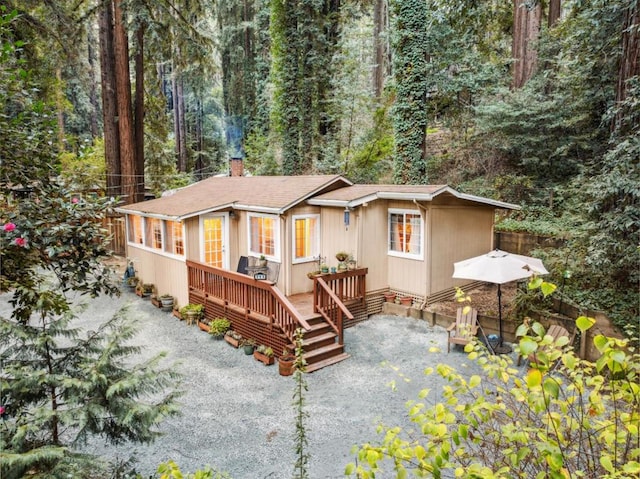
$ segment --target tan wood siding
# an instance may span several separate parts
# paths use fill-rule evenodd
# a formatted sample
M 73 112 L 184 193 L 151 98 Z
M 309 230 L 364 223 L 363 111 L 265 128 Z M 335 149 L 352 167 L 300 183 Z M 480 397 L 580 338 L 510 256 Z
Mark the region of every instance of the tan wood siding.
M 464 283 L 464 281 L 454 280 L 452 278 L 454 268 L 452 263 L 485 253 L 492 249 L 493 224 L 494 212 L 493 208 L 434 207 L 430 209 L 431 239 L 430 245 L 431 269 L 430 294 Z
M 388 273 L 387 240 L 387 201 L 379 200 L 358 208 L 358 227 L 359 233 L 358 244 L 358 266 L 368 268 L 367 283 L 367 290 L 371 291 L 389 287 Z
M 199 221 L 199 217 L 192 217 L 194 218 L 189 218 L 184 221 L 186 244 L 186 258 L 194 261 L 200 261 L 200 244 Z
M 128 244 L 128 258 L 132 260 L 137 274 L 144 283 L 151 283 L 155 285 L 157 294 L 170 294 L 174 296 L 181 307 L 188 303 L 188 295 L 187 272 L 185 261 L 165 256 Z

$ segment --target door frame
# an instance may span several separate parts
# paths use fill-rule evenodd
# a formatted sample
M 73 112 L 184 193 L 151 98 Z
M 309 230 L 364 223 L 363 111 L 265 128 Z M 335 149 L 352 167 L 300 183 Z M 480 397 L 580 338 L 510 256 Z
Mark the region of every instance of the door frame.
M 205 256 L 204 223 L 206 219 L 221 218 L 222 222 L 222 268 L 229 270 L 230 259 L 229 236 L 229 216 L 228 212 L 221 212 L 217 213 L 208 213 L 199 217 L 200 262 L 206 265 Z

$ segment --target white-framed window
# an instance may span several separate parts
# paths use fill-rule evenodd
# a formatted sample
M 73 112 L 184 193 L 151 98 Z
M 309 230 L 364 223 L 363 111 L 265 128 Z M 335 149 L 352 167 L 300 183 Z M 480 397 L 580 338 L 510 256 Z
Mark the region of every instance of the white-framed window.
M 150 248 L 163 250 L 163 241 L 162 220 L 156 218 L 152 218 L 146 217 L 144 222 L 145 226 L 145 245 Z
M 127 214 L 128 240 L 130 243 L 139 244 L 139 245 L 143 244 L 143 236 L 142 217 L 138 215 Z
M 389 232 L 388 241 L 388 254 L 393 256 L 404 257 L 414 259 L 423 259 L 424 243 L 424 231 L 422 218 L 418 210 L 389 209 L 388 214 L 388 228 Z
M 247 215 L 248 227 L 248 236 L 249 254 L 253 256 L 258 256 L 263 255 L 268 259 L 274 261 L 280 261 L 280 243 L 279 239 L 280 223 L 280 218 L 276 215 L 270 215 L 264 214 L 250 213 Z
M 293 215 L 293 263 L 299 263 L 317 260 L 320 252 L 320 215 L 316 214 L 308 215 Z
M 183 226 L 182 222 L 166 220 L 165 223 L 165 251 L 173 255 L 184 256 L 184 239 Z

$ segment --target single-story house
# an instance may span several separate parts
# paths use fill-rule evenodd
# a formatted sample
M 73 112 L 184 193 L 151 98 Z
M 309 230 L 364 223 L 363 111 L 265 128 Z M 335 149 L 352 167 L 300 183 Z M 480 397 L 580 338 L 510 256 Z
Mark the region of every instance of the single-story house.
M 289 297 L 313 292 L 313 308 L 326 316 L 340 314 L 340 325 L 330 324 L 339 336 L 344 325 L 380 311 L 383 292 L 393 291 L 422 303 L 457 284 L 452 278 L 454 262 L 492 250 L 495 209 L 515 209 L 515 205 L 461 193 L 445 185 L 356 185 L 338 175 L 308 176 L 212 177 L 172 192 L 163 197 L 118 208 L 126 217 L 127 255 L 134 263 L 138 276 L 145 282 L 154 284 L 159 294 L 171 293 L 181 306 L 193 301 L 205 304 L 209 315 L 231 317 L 234 328 L 276 347 L 289 344 L 294 329 L 301 320 L 305 329 L 310 326 L 301 314 L 296 320 Z M 353 261 L 351 270 L 343 271 L 335 255 L 345 251 Z M 310 273 L 318 270 L 321 262 L 336 268 L 336 272 L 309 278 Z M 262 294 L 272 297 L 276 305 L 264 298 L 259 305 L 249 303 Z M 251 317 L 264 323 L 260 331 L 245 321 Z M 321 303 L 331 303 L 323 313 Z M 259 264 L 262 256 L 267 260 L 266 266 Z

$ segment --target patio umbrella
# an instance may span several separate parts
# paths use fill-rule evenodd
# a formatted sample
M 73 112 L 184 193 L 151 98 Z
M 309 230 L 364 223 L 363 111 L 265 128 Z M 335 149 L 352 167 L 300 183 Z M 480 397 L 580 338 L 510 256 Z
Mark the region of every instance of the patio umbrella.
M 493 283 L 498 285 L 498 304 L 500 343 L 502 346 L 503 338 L 501 304 L 501 285 L 516 280 L 527 278 L 534 274 L 542 275 L 548 273 L 541 260 L 531 257 L 509 253 L 498 249 L 485 254 L 454 263 L 454 271 L 453 278 L 475 280 Z

